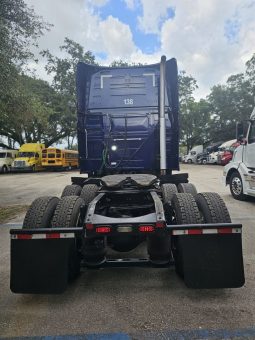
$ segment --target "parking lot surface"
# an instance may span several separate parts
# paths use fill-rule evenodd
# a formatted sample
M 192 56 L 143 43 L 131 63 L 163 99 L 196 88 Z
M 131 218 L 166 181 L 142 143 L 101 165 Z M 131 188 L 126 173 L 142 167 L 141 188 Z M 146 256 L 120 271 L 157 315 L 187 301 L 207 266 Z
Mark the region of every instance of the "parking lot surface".
M 156 338 L 169 339 L 218 339 L 222 338 L 235 339 L 246 338 L 255 339 L 255 224 L 255 201 L 243 202 L 235 201 L 221 182 L 223 168 L 218 166 L 182 165 L 182 172 L 190 173 L 190 182 L 196 185 L 199 192 L 213 191 L 219 193 L 227 204 L 233 222 L 243 223 L 243 245 L 246 281 L 245 286 L 237 289 L 201 290 L 188 289 L 175 273 L 174 269 L 151 269 L 141 268 L 89 270 L 83 272 L 76 281 L 69 286 L 66 292 L 61 295 L 21 295 L 11 293 L 9 287 L 9 266 L 10 258 L 9 225 L 0 226 L 0 337 L 72 335 L 103 333 L 118 333 L 116 339 L 122 339 L 123 334 L 129 334 L 132 339 L 152 339 Z M 0 176 L 0 205 L 30 204 L 34 198 L 44 195 L 60 195 L 64 186 L 70 183 L 70 177 L 78 173 L 52 173 L 20 174 Z M 143 254 L 144 250 L 141 246 L 136 252 Z M 12 223 L 21 220 L 17 218 Z

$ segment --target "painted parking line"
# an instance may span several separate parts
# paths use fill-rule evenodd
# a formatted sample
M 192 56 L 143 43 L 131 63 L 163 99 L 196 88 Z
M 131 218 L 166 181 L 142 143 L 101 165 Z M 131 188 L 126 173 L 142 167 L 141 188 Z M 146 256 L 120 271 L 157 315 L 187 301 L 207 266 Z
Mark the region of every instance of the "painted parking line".
M 255 339 L 255 327 L 245 329 L 227 330 L 222 329 L 220 330 L 201 330 L 203 329 L 196 330 L 174 331 L 153 332 L 149 332 L 137 333 L 130 336 L 134 340 L 152 340 L 156 339 L 163 340 L 220 340 L 247 339 Z
M 201 330 L 203 329 L 195 330 L 176 331 L 140 332 L 129 334 L 122 333 L 100 334 L 90 334 L 76 335 L 54 336 L 25 337 L 8 338 L 8 340 L 73 340 L 152 340 L 156 339 L 163 340 L 216 340 L 251 339 L 255 339 L 255 326 L 250 328 L 231 330 Z M 5 338 L 0 338 L 2 340 Z

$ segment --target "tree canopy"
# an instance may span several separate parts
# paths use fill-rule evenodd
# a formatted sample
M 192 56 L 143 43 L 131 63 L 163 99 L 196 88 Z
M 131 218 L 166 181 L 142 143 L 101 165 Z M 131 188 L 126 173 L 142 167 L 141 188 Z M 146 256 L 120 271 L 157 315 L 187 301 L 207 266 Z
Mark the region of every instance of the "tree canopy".
M 30 59 L 34 57 L 30 47 L 37 46 L 37 39 L 51 26 L 44 22 L 42 18 L 35 13 L 33 9 L 27 6 L 24 0 L 1 0 L 0 5 L 0 47 L 1 45 L 0 54 L 0 98 L 4 97 L 6 93 L 12 89 L 15 84 L 17 74 L 21 67 Z
M 40 36 L 50 29 L 51 25 L 47 23 L 39 16 L 22 0 L 1 0 L 0 9 L 0 128 L 1 145 L 7 145 L 12 146 L 17 143 L 33 142 L 37 141 L 44 142 L 47 146 L 66 140 L 69 147 L 74 146 L 76 133 L 76 99 L 75 78 L 76 66 L 79 61 L 97 65 L 95 57 L 91 51 L 87 51 L 78 43 L 66 37 L 60 48 L 63 57 L 54 56 L 48 49 L 40 53 L 46 60 L 46 72 L 52 76 L 52 84 L 25 74 L 25 69 L 31 59 L 35 59 L 33 52 L 37 46 L 37 41 Z M 224 84 L 215 84 L 206 99 L 195 100 L 194 93 L 198 86 L 196 79 L 181 70 L 179 74 L 180 120 L 180 141 L 188 150 L 197 144 L 204 144 L 230 139 L 234 139 L 236 122 L 248 119 L 254 105 L 255 85 L 255 54 L 245 64 L 246 68 L 243 73 L 231 75 Z M 112 62 L 111 67 L 140 66 L 140 63 L 130 64 L 120 59 Z

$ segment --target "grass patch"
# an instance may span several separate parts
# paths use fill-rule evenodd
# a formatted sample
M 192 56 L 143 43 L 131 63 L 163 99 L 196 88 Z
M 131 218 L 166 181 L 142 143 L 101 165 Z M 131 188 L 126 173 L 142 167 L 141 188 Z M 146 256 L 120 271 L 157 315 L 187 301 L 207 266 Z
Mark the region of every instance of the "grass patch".
M 28 210 L 29 205 L 16 205 L 12 206 L 0 207 L 0 224 L 4 223 L 13 218 L 14 218 L 20 214 L 26 212 L 27 208 Z

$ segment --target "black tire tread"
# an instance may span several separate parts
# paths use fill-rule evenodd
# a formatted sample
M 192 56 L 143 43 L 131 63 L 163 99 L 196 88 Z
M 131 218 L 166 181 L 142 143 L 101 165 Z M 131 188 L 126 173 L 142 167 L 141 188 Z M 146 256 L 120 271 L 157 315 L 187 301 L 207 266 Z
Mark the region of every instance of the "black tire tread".
M 84 185 L 81 191 L 80 196 L 84 201 L 87 206 L 93 199 L 94 199 L 99 188 L 98 187 L 96 184 L 87 184 L 85 185 Z
M 164 203 L 171 202 L 172 199 L 175 193 L 176 195 L 177 191 L 178 193 L 176 185 L 171 183 L 164 183 L 166 184 L 162 184 L 161 187 L 163 201 Z
M 5 165 L 3 165 L 2 170 L 1 169 L 2 173 L 6 174 L 7 172 L 8 174 L 8 167 Z
M 80 196 L 81 190 L 82 190 L 81 186 L 74 184 L 70 184 L 72 185 L 67 185 L 64 189 L 62 193 L 61 197 L 70 196 Z
M 76 223 L 79 222 L 80 210 L 81 206 L 84 205 L 84 201 L 80 197 L 76 196 L 63 196 L 60 200 L 55 211 L 52 221 L 52 228 L 67 228 L 79 226 Z M 79 274 L 80 270 L 80 257 L 78 251 L 77 253 L 77 248 L 71 252 L 70 252 L 68 260 L 68 278 L 70 282 Z
M 197 195 L 197 190 L 194 184 L 190 183 L 180 183 L 177 188 L 178 188 L 178 192 L 181 193 L 188 193 L 193 195 L 193 196 Z
M 196 195 L 196 201 L 199 208 L 199 209 L 203 215 L 205 223 L 231 223 L 231 219 L 227 208 L 224 201 L 218 193 L 210 192 L 203 192 L 205 193 L 200 193 Z
M 60 200 L 56 208 L 52 221 L 52 227 L 55 228 L 65 228 L 76 227 L 73 224 L 76 217 L 74 214 L 76 215 L 77 213 L 77 209 L 79 209 L 84 203 L 83 199 L 77 196 L 65 196 L 60 199 Z
M 176 224 L 197 224 L 201 223 L 201 218 L 200 213 L 198 207 L 194 198 L 191 194 L 187 193 L 176 193 L 173 197 L 171 204 L 172 208 L 175 213 L 175 220 Z M 173 240 L 173 253 L 175 261 L 175 267 L 176 271 L 180 277 L 184 278 L 183 263 L 183 255 L 181 249 L 180 243 L 180 239 L 178 237 Z
M 171 200 L 172 207 L 175 213 L 176 221 L 177 224 L 197 224 L 201 223 L 201 219 L 200 214 L 198 207 L 194 198 L 191 194 L 187 193 L 178 193 L 173 196 L 172 202 Z
M 51 220 L 54 213 L 56 207 L 59 201 L 59 198 L 50 196 L 43 196 L 45 197 L 40 197 L 34 200 L 28 210 L 25 216 L 23 223 L 23 229 L 46 228 L 50 228 L 51 226 Z

